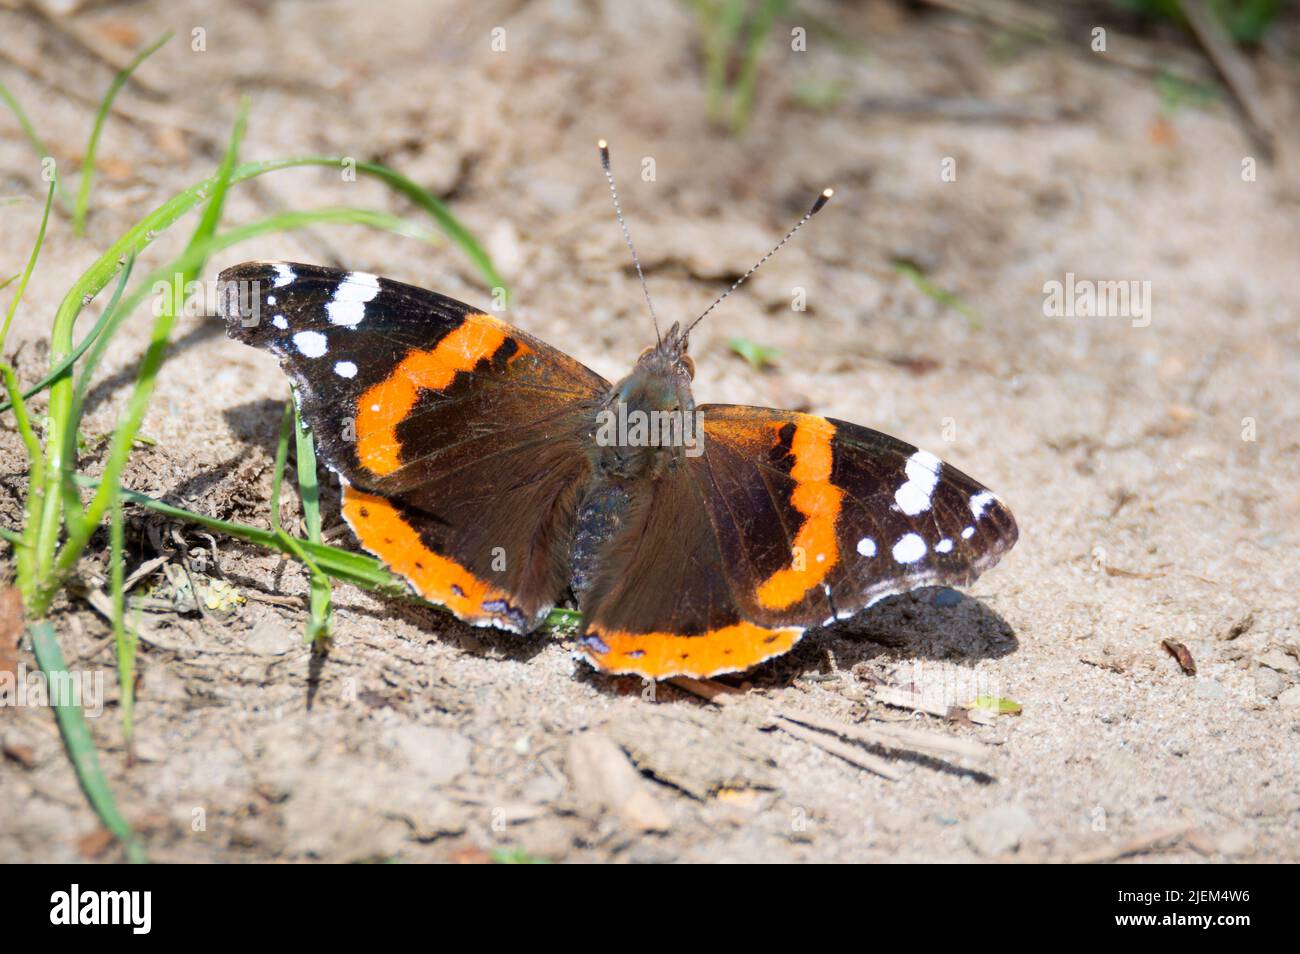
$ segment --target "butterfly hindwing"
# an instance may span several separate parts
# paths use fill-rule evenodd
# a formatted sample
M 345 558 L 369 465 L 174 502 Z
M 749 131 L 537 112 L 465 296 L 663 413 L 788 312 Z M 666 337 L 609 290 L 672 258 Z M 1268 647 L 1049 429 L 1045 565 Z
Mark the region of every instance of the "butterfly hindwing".
M 293 383 L 304 423 L 312 429 L 322 458 L 345 481 L 343 513 L 364 545 L 405 576 L 422 596 L 446 605 L 467 622 L 529 630 L 559 597 L 566 580 L 564 565 L 575 502 L 590 470 L 581 435 L 591 405 L 610 387 L 606 381 L 569 357 L 487 313 L 420 288 L 366 274 L 291 263 L 254 263 L 222 271 L 222 310 L 231 337 L 275 353 Z
M 639 498 L 626 509 L 627 517 L 600 553 L 599 566 L 590 587 L 579 596 L 584 619 L 583 650 L 594 664 L 605 671 L 661 678 L 677 675 L 704 677 L 747 668 L 790 649 L 804 631 L 802 626 L 756 624 L 746 618 L 738 605 L 723 543 L 714 528 L 708 498 L 696 475 L 682 465 L 635 490 Z
M 680 473 L 658 481 L 653 497 L 607 552 L 612 585 L 592 593 L 585 651 L 602 668 L 653 675 L 679 673 L 703 677 L 743 669 L 789 649 L 805 629 L 849 616 L 886 596 L 928 585 L 970 583 L 1013 545 L 1018 531 L 1009 510 L 979 483 L 927 453 L 881 433 L 845 422 L 766 408 L 710 405 L 697 409 L 703 418 L 703 455 L 680 458 Z M 672 553 L 658 553 L 652 541 L 672 540 Z

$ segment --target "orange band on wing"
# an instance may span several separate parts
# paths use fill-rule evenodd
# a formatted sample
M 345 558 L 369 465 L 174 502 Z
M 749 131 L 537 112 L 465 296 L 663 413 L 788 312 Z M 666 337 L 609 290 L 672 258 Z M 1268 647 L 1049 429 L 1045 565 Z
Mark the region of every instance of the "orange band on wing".
M 364 547 L 379 556 L 397 573 L 406 578 L 422 597 L 446 606 L 463 620 L 473 623 L 489 622 L 519 630 L 526 628 L 526 621 L 522 613 L 512 605 L 509 594 L 488 584 L 454 561 L 434 552 L 425 545 L 417 532 L 388 500 L 343 485 L 343 514 Z
M 389 377 L 370 388 L 358 398 L 356 422 L 357 454 L 360 464 L 373 474 L 384 477 L 401 467 L 400 450 L 396 429 L 416 404 L 421 390 L 442 390 L 449 386 L 457 373 L 471 371 L 481 361 L 490 359 L 510 335 L 508 326 L 489 315 L 471 314 L 429 351 L 414 350 L 407 355 Z M 519 353 L 531 350 L 519 342 Z
M 801 417 L 791 441 L 791 454 L 795 459 L 789 475 L 797 483 L 791 494 L 791 504 L 804 518 L 794 540 L 791 565 L 776 572 L 757 588 L 756 595 L 759 604 L 770 609 L 783 609 L 796 603 L 813 587 L 822 582 L 839 560 L 835 526 L 841 507 L 843 492 L 831 483 L 833 456 L 831 441 L 836 429 L 819 418 Z
M 745 670 L 762 661 L 788 651 L 802 635 L 802 628 L 768 629 L 744 621 L 694 636 L 683 636 L 660 632 L 639 634 L 620 632 L 604 632 L 592 625 L 582 649 L 597 668 L 612 673 L 633 673 L 657 679 L 681 675 L 704 678 L 728 672 Z

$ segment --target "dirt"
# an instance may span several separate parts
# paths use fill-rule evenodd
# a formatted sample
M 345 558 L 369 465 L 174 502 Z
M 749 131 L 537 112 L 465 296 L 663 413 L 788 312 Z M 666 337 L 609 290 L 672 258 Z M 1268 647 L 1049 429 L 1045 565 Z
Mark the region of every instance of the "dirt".
M 1019 545 L 967 593 L 924 589 L 807 636 L 792 653 L 733 680 L 734 702 L 716 706 L 676 687 L 601 676 L 576 659 L 571 637 L 473 631 L 437 611 L 337 586 L 337 638 L 324 662 L 303 646 L 305 572 L 279 557 L 132 509 L 129 570 L 165 551 L 173 560 L 140 585 L 175 606 L 145 616 L 133 765 L 124 747 L 108 626 L 79 598 L 59 603 L 53 617 L 70 667 L 104 674 L 105 707 L 91 725 L 119 803 L 157 861 L 379 860 L 820 861 L 1064 860 L 1115 854 L 1172 861 L 1295 861 L 1300 855 L 1300 633 L 1294 588 L 1300 575 L 1300 344 L 1293 293 L 1299 247 L 1294 140 L 1243 182 L 1242 158 L 1258 154 L 1227 97 L 1173 108 L 1152 76 L 1083 49 L 1020 43 L 970 20 L 899 5 L 800 4 L 862 42 L 859 50 L 810 27 L 806 53 L 787 49 L 799 12 L 781 22 L 764 59 L 752 124 L 742 139 L 709 123 L 695 21 L 683 3 L 314 4 L 147 4 L 98 4 L 63 21 L 122 57 L 170 27 L 179 34 L 129 84 L 105 130 L 86 237 L 58 212 L 7 347 L 25 382 L 41 375 L 50 318 L 65 290 L 109 243 L 148 210 L 213 170 L 241 92 L 253 97 L 245 159 L 318 152 L 386 161 L 441 195 L 488 248 L 515 293 L 511 320 L 612 378 L 650 341 L 650 326 L 593 147 L 608 138 L 625 208 L 661 317 L 691 318 L 782 235 L 824 185 L 838 190 L 830 206 L 693 336 L 699 400 L 798 407 L 868 425 L 931 449 L 995 489 L 1019 518 Z M 271 358 L 226 340 L 213 318 L 182 319 L 125 483 L 210 515 L 264 526 L 285 381 Z M 120 860 L 79 790 L 48 709 L 0 710 L 0 861 Z M 110 70 L 31 19 L 2 11 L 8 55 L 0 71 L 67 171 L 74 169 Z M 490 292 L 460 252 L 357 228 L 333 228 L 251 241 L 212 260 L 207 273 L 249 258 L 281 258 L 365 269 L 488 305 Z M 884 717 L 989 746 L 981 763 L 894 752 L 890 781 L 777 727 L 780 711 L 857 723 Z M 281 172 L 231 193 L 226 220 L 243 223 L 280 209 L 356 205 L 421 214 L 374 183 L 319 170 Z M 39 220 L 40 168 L 8 112 L 0 115 L 0 170 L 3 274 L 22 268 Z M 1083 279 L 1151 281 L 1151 320 L 1043 316 L 1044 282 Z M 106 434 L 124 404 L 150 322 L 143 307 L 111 346 L 91 401 L 87 435 Z M 975 122 L 867 107 L 868 99 L 924 95 L 1066 110 L 1058 118 Z M 1018 702 L 1020 714 L 949 720 L 880 704 L 879 689 L 918 690 L 956 705 L 985 694 Z M 0 522 L 16 528 L 26 487 L 20 445 L 8 415 L 0 431 Z M 184 594 L 183 556 L 202 585 L 222 580 L 240 596 L 199 615 Z M 756 372 L 727 349 L 734 336 L 779 348 L 776 367 Z M 892 264 L 911 261 L 974 314 L 943 306 Z M 140 264 L 155 267 L 180 248 L 189 219 L 153 245 Z M 840 91 L 824 109 L 799 105 L 801 83 Z M 96 537 L 81 578 L 101 584 L 107 545 Z M 1162 646 L 1166 639 L 1186 647 L 1195 676 Z M 298 501 L 287 491 L 282 512 L 292 529 Z M 492 51 L 493 27 L 505 27 L 506 51 Z M 794 288 L 806 289 L 807 311 L 791 309 Z

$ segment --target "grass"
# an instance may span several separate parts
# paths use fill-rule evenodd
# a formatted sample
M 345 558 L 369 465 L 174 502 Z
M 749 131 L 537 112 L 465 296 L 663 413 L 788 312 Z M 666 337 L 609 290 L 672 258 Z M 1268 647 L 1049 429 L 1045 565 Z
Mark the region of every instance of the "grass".
M 107 116 L 118 93 L 134 71 L 150 56 L 168 42 L 172 37 L 173 33 L 169 31 L 151 45 L 143 50 L 123 69 L 116 74 L 100 105 L 82 161 L 78 194 L 73 212 L 74 231 L 79 235 L 84 235 L 85 223 L 94 171 L 94 163 L 98 142 Z
M 777 348 L 760 344 L 750 339 L 742 337 L 734 337 L 728 341 L 728 348 L 747 362 L 753 370 L 760 371 L 775 363 L 781 354 Z
M 974 330 L 981 330 L 983 325 L 978 313 L 956 294 L 940 287 L 933 282 L 918 265 L 905 259 L 894 259 L 892 263 L 897 272 L 911 281 L 917 289 L 943 307 L 954 310 L 965 317 L 970 328 Z
M 0 98 L 15 116 L 27 140 L 40 159 L 53 158 L 53 154 L 46 143 L 36 130 L 21 105 L 4 84 L 0 82 Z M 51 180 L 52 187 L 56 187 L 60 203 L 66 208 L 71 208 L 71 201 L 58 183 L 57 172 Z
M 1251 44 L 1258 43 L 1274 24 L 1284 7 L 1283 0 L 1210 0 L 1209 7 L 1235 41 Z M 1112 0 L 1115 6 L 1149 18 L 1186 24 L 1180 0 Z
M 67 672 L 50 614 L 55 601 L 76 574 L 79 561 L 95 534 L 107 524 L 110 559 L 111 623 L 120 690 L 119 705 L 129 764 L 134 723 L 134 688 L 137 635 L 128 621 L 124 582 L 126 506 L 140 506 L 294 558 L 307 570 L 311 584 L 306 634 L 317 643 L 328 638 L 332 619 L 331 580 L 350 583 L 389 595 L 411 597 L 407 586 L 372 558 L 322 543 L 316 458 L 310 435 L 287 404 L 277 454 L 270 530 L 216 520 L 122 488 L 120 481 L 134 449 L 146 439 L 140 433 L 183 301 L 178 294 L 160 302 L 125 406 L 112 429 L 100 474 L 95 479 L 79 472 L 78 453 L 86 396 L 108 345 L 160 281 L 179 290 L 204 274 L 209 257 L 240 242 L 297 229 L 333 224 L 363 225 L 428 242 L 448 240 L 476 266 L 491 289 L 506 287 L 482 246 L 441 201 L 398 171 L 373 163 L 356 163 L 356 172 L 379 180 L 432 219 L 434 229 L 382 211 L 349 207 L 288 211 L 222 230 L 224 199 L 239 184 L 269 173 L 313 167 L 342 167 L 343 160 L 327 156 L 307 156 L 246 163 L 237 161 L 248 110 L 241 106 L 217 173 L 166 200 L 112 242 L 65 294 L 52 319 L 48 373 L 24 390 L 13 368 L 0 361 L 0 374 L 8 400 L 0 412 L 12 414 L 27 457 L 29 488 L 21 530 L 0 532 L 11 548 L 31 642 L 40 667 L 51 679 Z M 117 805 L 103 773 L 83 711 L 76 700 L 60 699 L 54 709 L 64 744 L 90 805 L 133 862 L 145 860 L 143 846 Z M 145 50 L 120 74 L 101 105 L 88 148 L 72 224 L 74 232 L 84 228 L 91 201 L 91 172 L 96 144 L 117 89 L 133 69 L 166 41 L 165 37 Z M 183 252 L 131 285 L 135 259 L 191 211 L 202 210 Z M 14 289 L 0 332 L 0 353 L 43 246 L 55 197 L 62 194 L 57 177 L 50 183 L 38 233 L 24 271 L 0 284 Z M 279 501 L 291 434 L 295 442 L 298 485 L 305 537 L 292 536 L 280 524 Z M 74 345 L 76 323 L 86 304 L 115 281 L 110 301 L 89 331 Z M 19 118 L 26 136 L 43 156 L 49 152 L 14 98 L 0 86 L 0 97 Z M 46 392 L 49 405 L 37 428 L 26 402 Z M 548 622 L 556 630 L 576 625 L 577 613 L 556 609 Z
M 713 122 L 728 122 L 734 135 L 743 135 L 751 117 L 763 48 L 777 18 L 787 10 L 790 0 L 694 0 L 704 57 L 708 113 Z

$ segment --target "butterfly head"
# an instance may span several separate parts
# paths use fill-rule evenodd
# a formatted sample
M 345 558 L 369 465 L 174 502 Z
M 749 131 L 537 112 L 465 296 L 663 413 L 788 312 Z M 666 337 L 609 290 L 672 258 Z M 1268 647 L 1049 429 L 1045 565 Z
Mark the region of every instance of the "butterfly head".
M 613 401 L 626 403 L 629 407 L 648 412 L 690 412 L 695 407 L 690 384 L 695 374 L 694 360 L 687 353 L 688 341 L 676 322 L 656 345 L 646 348 L 640 355 L 632 372 L 616 385 L 613 394 Z
M 596 417 L 597 427 L 594 444 L 598 449 L 595 464 L 607 477 L 629 479 L 652 478 L 675 466 L 674 461 L 698 447 L 694 400 L 691 387 L 695 364 L 686 352 L 687 342 L 676 324 L 659 342 L 642 353 L 632 371 L 614 386 Z

